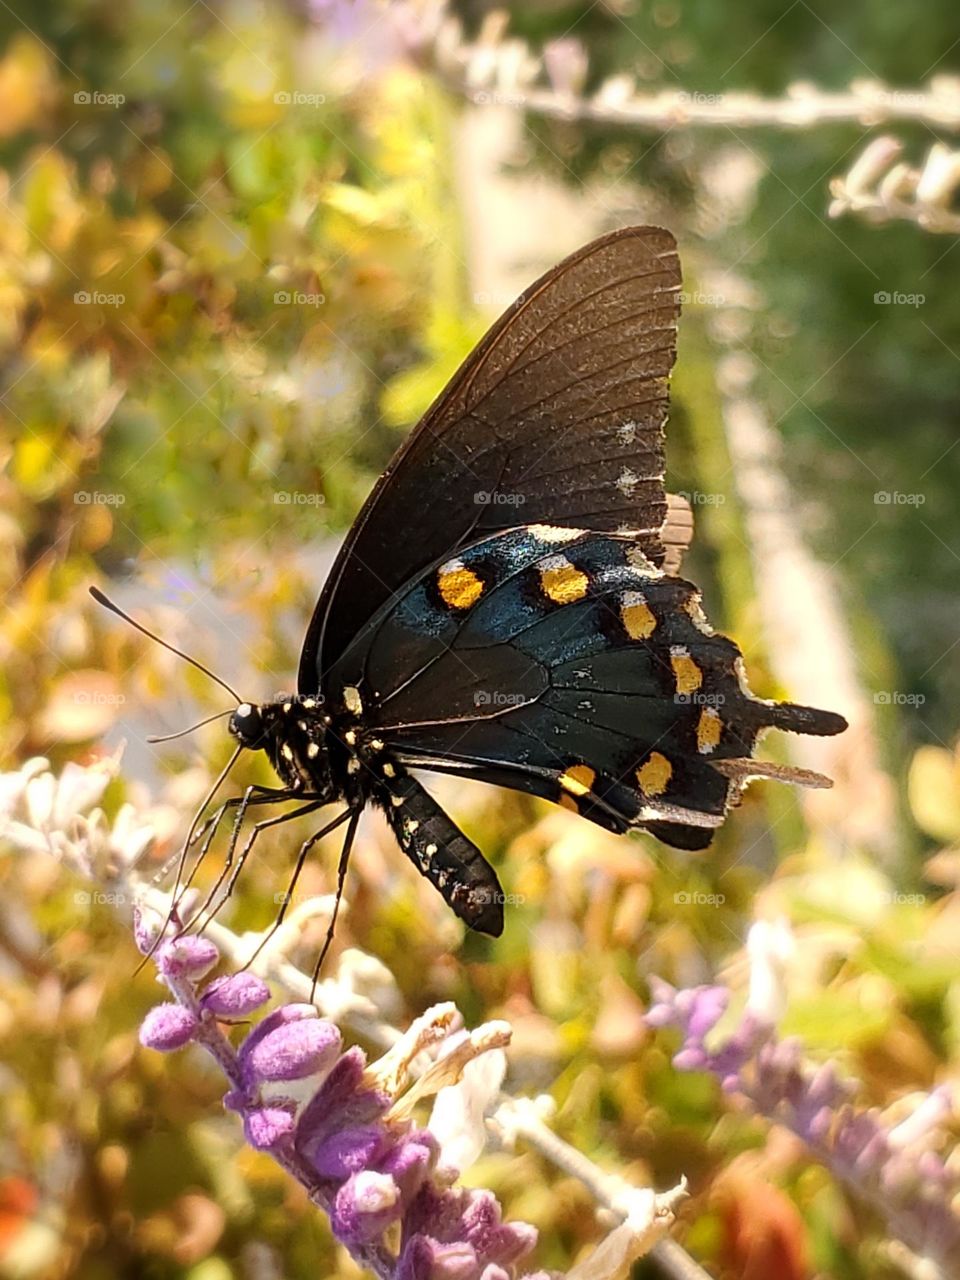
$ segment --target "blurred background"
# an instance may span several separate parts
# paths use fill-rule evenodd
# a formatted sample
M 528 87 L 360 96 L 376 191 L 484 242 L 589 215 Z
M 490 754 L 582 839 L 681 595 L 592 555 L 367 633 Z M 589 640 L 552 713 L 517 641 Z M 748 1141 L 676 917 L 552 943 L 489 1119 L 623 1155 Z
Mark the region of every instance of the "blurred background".
M 686 302 L 668 435 L 668 487 L 690 497 L 698 535 L 685 572 L 703 587 L 709 617 L 742 644 L 755 691 L 843 711 L 852 729 L 840 739 L 768 751 L 834 774 L 835 791 L 806 797 L 757 783 L 705 857 L 615 838 L 534 799 L 442 780 L 431 787 L 495 862 L 514 905 L 502 940 L 469 937 L 403 861 L 375 815 L 364 819 L 334 953 L 369 950 L 393 972 L 390 1014 L 400 1026 L 434 1000 L 455 999 L 468 1020 L 510 1019 L 512 1089 L 553 1094 L 558 1132 L 595 1160 L 645 1186 L 691 1180 L 677 1235 L 713 1277 L 894 1277 L 882 1214 L 857 1202 L 791 1138 L 727 1104 L 713 1080 L 672 1070 L 669 1044 L 643 1027 L 648 977 L 744 984 L 743 939 L 752 920 L 788 917 L 800 939 L 783 1029 L 860 1081 L 876 1107 L 955 1078 L 960 1060 L 960 501 L 960 356 L 955 145 L 960 116 L 955 6 L 781 4 L 695 5 L 669 0 L 513 4 L 215 0 L 5 3 L 0 14 L 0 466 L 0 750 L 5 771 L 44 755 L 55 769 L 125 751 L 103 806 L 149 809 L 158 832 L 145 869 L 160 868 L 230 747 L 221 723 L 161 748 L 144 741 L 225 706 L 210 681 L 92 605 L 91 581 L 255 700 L 292 685 L 305 625 L 336 546 L 389 455 L 492 320 L 534 276 L 596 234 L 628 223 L 659 222 L 678 237 Z M 192 1058 L 162 1059 L 137 1047 L 137 1021 L 157 997 L 122 918 L 47 855 L 0 850 L 0 1276 L 218 1280 L 358 1274 L 306 1200 L 219 1112 L 220 1083 Z M 541 1230 L 540 1266 L 565 1269 L 602 1233 L 588 1193 L 531 1152 L 488 1155 L 470 1175 Z M 269 924 L 299 835 L 286 828 L 253 860 L 223 921 L 239 932 Z M 333 850 L 325 845 L 302 878 L 302 897 L 330 888 Z M 306 926 L 293 956 L 309 969 L 323 931 Z M 271 780 L 252 760 L 238 782 Z

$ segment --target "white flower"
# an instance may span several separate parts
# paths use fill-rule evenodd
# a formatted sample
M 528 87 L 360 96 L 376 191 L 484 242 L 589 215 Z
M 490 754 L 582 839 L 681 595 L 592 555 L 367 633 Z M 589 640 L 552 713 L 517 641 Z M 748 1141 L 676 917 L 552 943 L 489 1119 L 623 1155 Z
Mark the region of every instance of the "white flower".
M 441 1148 L 440 1164 L 461 1172 L 470 1167 L 482 1154 L 487 1136 L 484 1117 L 498 1096 L 506 1070 L 506 1057 L 502 1049 L 491 1049 L 466 1064 L 459 1082 L 441 1089 L 437 1094 L 427 1127 L 437 1140 Z M 451 1037 L 451 1050 L 454 1041 L 466 1036 L 466 1031 L 456 1037 Z
M 759 1020 L 772 1026 L 777 1024 L 784 1013 L 787 1001 L 786 972 L 796 952 L 796 944 L 788 922 L 783 917 L 773 921 L 758 921 L 750 929 L 747 939 L 747 947 L 750 969 L 749 993 L 746 1008 Z

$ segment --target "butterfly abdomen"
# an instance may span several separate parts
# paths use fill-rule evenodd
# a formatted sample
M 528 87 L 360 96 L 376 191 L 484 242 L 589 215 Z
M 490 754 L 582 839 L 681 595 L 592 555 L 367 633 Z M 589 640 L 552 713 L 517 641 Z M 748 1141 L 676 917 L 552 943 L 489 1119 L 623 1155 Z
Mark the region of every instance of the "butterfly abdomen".
M 406 770 L 394 768 L 393 775 L 377 788 L 376 796 L 388 819 L 402 850 L 425 878 L 437 888 L 454 911 L 470 928 L 498 937 L 503 929 L 503 895 L 497 876 L 475 845 L 468 840 L 434 799 Z

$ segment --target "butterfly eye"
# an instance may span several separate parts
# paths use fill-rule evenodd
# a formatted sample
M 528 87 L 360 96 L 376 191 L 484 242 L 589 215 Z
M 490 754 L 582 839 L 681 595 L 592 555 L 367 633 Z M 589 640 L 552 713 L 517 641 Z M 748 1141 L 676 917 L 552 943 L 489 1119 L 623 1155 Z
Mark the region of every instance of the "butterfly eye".
M 249 703 L 241 703 L 231 716 L 228 726 L 229 732 L 244 746 L 251 747 L 258 744 L 263 734 L 263 718 L 259 708 Z

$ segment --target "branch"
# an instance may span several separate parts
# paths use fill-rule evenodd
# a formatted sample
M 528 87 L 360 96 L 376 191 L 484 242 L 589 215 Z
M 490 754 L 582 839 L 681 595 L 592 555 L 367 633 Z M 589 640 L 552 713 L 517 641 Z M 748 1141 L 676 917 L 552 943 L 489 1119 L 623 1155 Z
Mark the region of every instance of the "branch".
M 845 176 L 833 179 L 829 185 L 833 199 L 828 211 L 832 218 L 853 212 L 874 223 L 885 223 L 896 220 L 912 221 L 927 231 L 945 234 L 960 234 L 960 213 L 956 208 L 960 185 L 960 152 L 937 142 L 930 148 L 920 168 L 914 168 L 902 162 L 894 163 L 903 151 L 903 144 L 893 137 L 883 136 L 870 142 Z
M 960 77 L 936 75 L 924 89 L 895 89 L 876 79 L 857 79 L 843 92 L 822 91 L 808 81 L 790 84 L 782 98 L 766 98 L 748 92 L 708 93 L 677 89 L 647 93 L 638 89 L 636 78 L 628 73 L 611 76 L 589 95 L 584 92 L 590 63 L 585 46 L 570 36 L 549 42 L 538 52 L 524 40 L 507 36 L 508 15 L 498 10 L 487 16 L 475 41 L 466 40 L 461 24 L 443 0 L 405 0 L 384 6 L 384 15 L 393 29 L 399 49 L 439 75 L 447 87 L 477 105 L 508 106 L 567 121 L 591 121 L 660 133 L 680 127 L 803 129 L 826 123 L 849 123 L 864 127 L 911 121 L 953 130 L 960 129 Z

